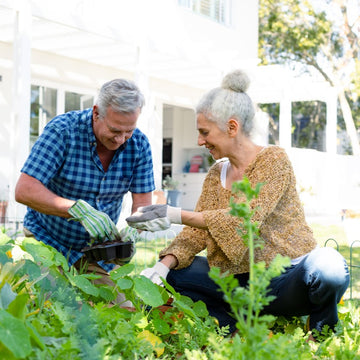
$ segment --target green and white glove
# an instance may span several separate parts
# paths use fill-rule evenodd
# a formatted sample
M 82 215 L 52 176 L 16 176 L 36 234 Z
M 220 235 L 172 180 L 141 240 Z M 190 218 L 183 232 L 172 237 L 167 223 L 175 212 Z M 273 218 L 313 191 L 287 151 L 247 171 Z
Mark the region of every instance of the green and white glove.
M 120 229 L 119 234 L 120 232 L 121 240 L 124 243 L 130 242 L 132 243 L 130 255 L 126 258 L 116 258 L 109 261 L 106 263 L 109 263 L 121 266 L 129 263 L 133 257 L 135 255 L 136 251 L 135 243 L 139 240 L 141 239 L 138 230 L 135 229 L 128 226 L 124 228 Z
M 126 219 L 129 226 L 139 229 L 153 232 L 163 230 L 170 228 L 171 224 L 182 224 L 181 217 L 181 208 L 176 207 L 172 207 L 168 205 L 151 205 L 147 206 L 138 208 L 137 212 L 132 215 Z
M 131 242 L 135 243 L 141 239 L 139 232 L 136 229 L 129 226 L 126 226 L 119 231 L 122 241 L 125 242 L 131 241 Z
M 157 262 L 153 267 L 144 269 L 140 274 L 146 277 L 152 281 L 154 283 L 161 286 L 164 286 L 163 281 L 162 283 L 161 277 L 165 279 L 166 279 L 167 276 L 170 270 L 168 267 L 160 262 Z
M 74 205 L 67 211 L 73 217 L 68 220 L 79 221 L 90 235 L 90 238 L 98 242 L 109 241 L 121 240 L 120 234 L 114 223 L 106 213 L 99 211 L 95 209 L 85 201 L 80 199 L 76 201 Z

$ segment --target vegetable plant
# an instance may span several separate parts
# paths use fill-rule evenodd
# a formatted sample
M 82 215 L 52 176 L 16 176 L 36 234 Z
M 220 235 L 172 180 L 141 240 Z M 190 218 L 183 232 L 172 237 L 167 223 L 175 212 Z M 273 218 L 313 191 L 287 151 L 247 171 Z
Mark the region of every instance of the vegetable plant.
M 133 261 L 109 273 L 116 286 L 94 284 L 95 275 L 83 273 L 69 266 L 65 258 L 53 248 L 31 238 L 11 238 L 4 231 L 0 231 L 0 359 L 50 360 L 54 359 L 91 360 L 185 359 L 190 360 L 255 359 L 360 359 L 360 313 L 358 301 L 347 301 L 339 306 L 339 322 L 334 331 L 323 334 L 318 343 L 306 343 L 306 317 L 285 318 L 261 315 L 261 311 L 272 299 L 265 291 L 272 277 L 277 276 L 290 261 L 285 258 L 276 258 L 267 269 L 263 263 L 254 263 L 255 248 L 262 246 L 258 234 L 258 226 L 252 219 L 254 209 L 250 207 L 251 200 L 259 194 L 261 184 L 252 189 L 246 177 L 242 182 L 234 183 L 234 193 L 245 193 L 246 201 L 240 204 L 233 199 L 230 204 L 231 214 L 238 217 L 241 225 L 238 231 L 249 248 L 250 278 L 248 289 L 239 288 L 237 281 L 232 274 L 221 274 L 217 268 L 211 269 L 211 275 L 223 292 L 237 321 L 238 333 L 230 335 L 227 328 L 219 328 L 216 320 L 209 315 L 204 303 L 195 301 L 178 293 L 164 280 L 164 287 L 160 287 L 135 271 Z M 133 304 L 133 308 L 127 309 L 113 303 L 117 291 L 122 292 Z M 171 307 L 166 308 L 162 305 L 171 302 Z

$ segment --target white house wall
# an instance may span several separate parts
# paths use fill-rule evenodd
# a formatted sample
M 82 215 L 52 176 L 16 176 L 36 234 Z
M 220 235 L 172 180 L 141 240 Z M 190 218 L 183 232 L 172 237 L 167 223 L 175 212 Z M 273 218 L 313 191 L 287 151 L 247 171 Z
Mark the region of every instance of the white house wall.
M 53 88 L 93 95 L 95 96 L 103 83 L 112 79 L 122 77 L 135 80 L 135 74 L 67 58 L 43 52 L 32 50 L 31 75 L 32 73 L 31 84 L 40 85 Z M 24 212 L 24 206 L 14 203 L 13 196 L 15 181 L 19 175 L 19 171 L 28 154 L 28 139 L 15 138 L 12 150 L 9 142 L 14 134 L 12 115 L 12 96 L 13 78 L 12 47 L 7 44 L 0 43 L 0 54 L 7 54 L 8 59 L 2 58 L 0 62 L 0 73 L 2 80 L 0 84 L 0 105 L 1 121 L 0 144 L 0 189 L 9 189 L 11 202 L 8 211 L 8 217 L 21 217 Z M 156 187 L 161 189 L 162 137 L 162 107 L 164 103 L 192 108 L 203 92 L 193 88 L 157 79 L 150 79 L 149 83 L 150 93 L 146 99 L 147 103 L 139 119 L 138 125 L 150 138 L 153 153 L 156 182 Z M 19 152 L 25 154 L 16 169 L 16 157 Z M 29 128 L 29 118 L 23 126 Z
M 326 101 L 330 105 L 332 118 L 328 122 L 328 149 L 334 149 L 334 128 L 336 133 L 334 98 L 321 84 L 317 85 L 296 81 L 290 76 L 278 77 L 283 70 L 266 69 L 257 67 L 257 14 L 258 0 L 233 0 L 233 27 L 223 26 L 178 7 L 176 0 L 145 0 L 113 1 L 71 0 L 55 1 L 31 0 L 33 19 L 32 34 L 28 34 L 31 45 L 31 61 L 30 68 L 31 84 L 95 95 L 104 82 L 117 77 L 123 77 L 139 81 L 145 94 L 147 103 L 139 120 L 139 126 L 148 136 L 152 145 L 156 183 L 157 188 L 161 187 L 163 120 L 163 103 L 191 109 L 206 90 L 219 85 L 222 76 L 231 69 L 244 68 L 249 71 L 252 81 L 250 92 L 256 103 L 279 102 L 283 105 L 281 121 L 281 143 L 291 154 L 299 183 L 316 184 L 316 193 L 306 207 L 311 211 L 338 211 L 340 202 L 331 203 L 327 192 L 340 187 L 344 188 L 336 198 L 341 198 L 345 206 L 356 206 L 350 197 L 359 189 L 353 177 L 347 187 L 346 179 L 359 160 L 351 157 L 337 158 L 336 163 L 341 172 L 334 178 L 331 163 L 334 156 L 313 151 L 310 156 L 301 156 L 302 152 L 291 150 L 290 109 L 285 107 L 287 102 L 302 99 Z M 21 157 L 25 160 L 28 140 L 20 136 L 11 143 L 13 134 L 18 134 L 13 122 L 14 62 L 13 36 L 15 29 L 8 18 L 14 3 L 24 4 L 25 0 L 16 2 L 0 0 L 0 12 L 6 20 L 0 34 L 0 124 L 0 189 L 9 189 L 10 203 L 8 217 L 21 217 L 25 208 L 13 201 L 15 181 L 20 169 Z M 318 158 L 316 171 L 309 171 L 310 164 Z M 152 18 L 146 10 L 150 7 L 157 10 Z M 28 129 L 30 123 L 28 118 L 22 129 Z M 320 187 L 330 178 L 329 187 Z M 258 135 L 264 140 L 264 133 Z M 258 122 L 263 125 L 262 118 Z M 321 168 L 322 163 L 328 164 Z
M 300 187 L 306 190 L 301 193 L 307 213 L 312 214 L 331 212 L 339 212 L 341 208 L 356 208 L 355 194 L 359 193 L 359 185 L 355 180 L 360 178 L 358 162 L 356 158 L 322 153 L 312 150 L 294 149 L 288 148 L 291 157 Z M 32 84 L 40 85 L 95 95 L 102 83 L 116 77 L 135 78 L 134 74 L 88 63 L 33 50 L 31 70 L 32 76 Z M 151 109 L 144 110 L 139 122 L 139 126 L 149 137 L 152 145 L 156 180 L 156 187 L 161 189 L 162 140 L 163 136 L 162 115 L 163 103 L 188 108 L 193 108 L 205 90 L 182 85 L 159 79 L 150 78 L 148 84 L 150 91 L 147 104 Z M 14 178 L 12 174 L 19 175 L 19 169 L 14 168 L 16 153 L 28 142 L 20 138 L 16 139 L 14 146 L 10 146 L 13 134 L 12 121 L 12 64 L 11 60 L 12 52 L 12 47 L 7 44 L 0 43 L 0 52 L 10 58 L 3 57 L 0 62 L 0 74 L 2 78 L 0 85 L 0 111 L 2 115 L 1 121 L 0 144 L 0 187 L 6 191 L 9 187 L 10 205 L 8 212 L 8 217 L 21 217 L 24 212 L 24 207 L 13 202 Z M 256 88 L 251 90 L 256 93 Z

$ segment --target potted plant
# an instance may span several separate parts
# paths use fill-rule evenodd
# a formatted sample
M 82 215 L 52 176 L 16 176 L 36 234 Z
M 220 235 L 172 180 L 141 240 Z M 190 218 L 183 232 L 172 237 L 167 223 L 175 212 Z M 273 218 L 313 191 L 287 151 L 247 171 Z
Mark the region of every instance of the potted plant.
M 168 175 L 167 175 L 163 181 L 163 188 L 166 192 L 167 204 L 171 206 L 179 207 L 180 203 L 180 200 L 181 192 L 182 191 L 178 190 L 179 181 L 175 180 L 175 179 Z

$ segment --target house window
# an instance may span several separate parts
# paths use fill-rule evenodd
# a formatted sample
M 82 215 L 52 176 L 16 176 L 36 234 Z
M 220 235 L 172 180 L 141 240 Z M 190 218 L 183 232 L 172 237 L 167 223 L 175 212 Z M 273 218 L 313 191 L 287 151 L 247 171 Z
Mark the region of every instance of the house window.
M 31 148 L 41 133 L 48 122 L 54 117 L 60 113 L 75 110 L 82 110 L 93 106 L 94 98 L 93 96 L 72 92 L 65 91 L 57 89 L 41 86 L 33 85 L 31 87 L 31 103 L 30 126 L 30 148 Z
M 73 92 L 65 92 L 65 112 L 71 111 L 74 110 L 81 110 L 92 107 L 94 99 L 93 96 L 85 95 Z
M 226 25 L 230 25 L 230 10 L 231 0 L 178 0 L 178 5 L 189 9 L 195 13 L 205 16 L 219 23 Z
M 57 89 L 31 85 L 31 102 L 30 125 L 30 148 L 31 148 L 47 123 L 56 115 L 57 103 Z

